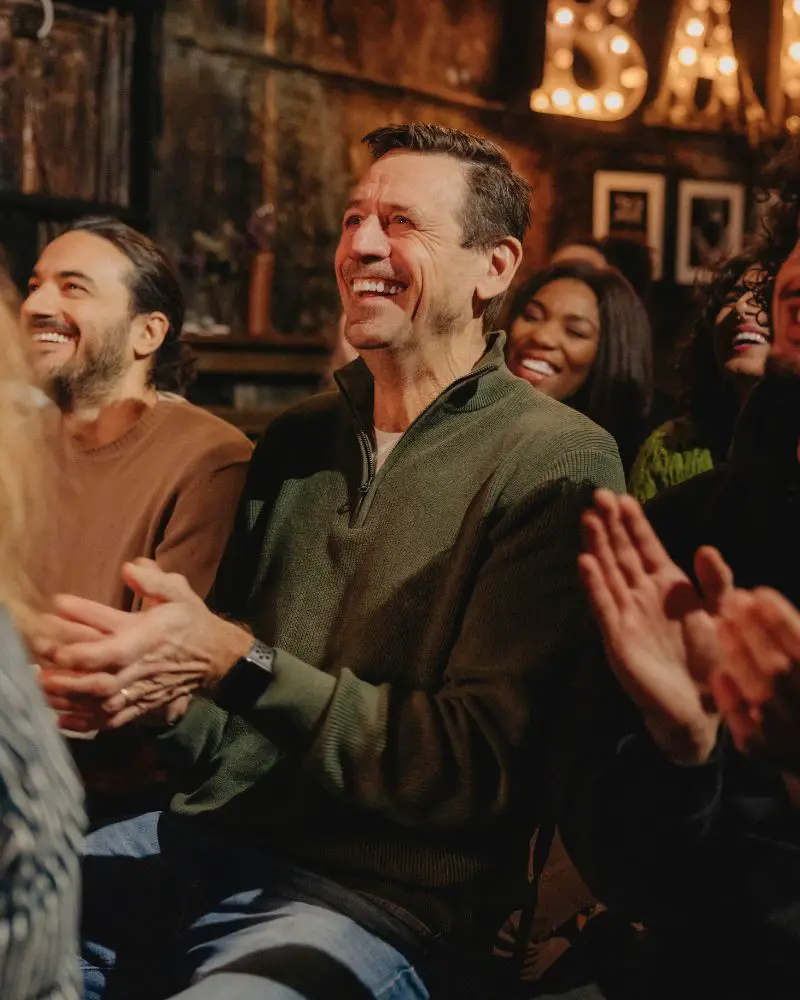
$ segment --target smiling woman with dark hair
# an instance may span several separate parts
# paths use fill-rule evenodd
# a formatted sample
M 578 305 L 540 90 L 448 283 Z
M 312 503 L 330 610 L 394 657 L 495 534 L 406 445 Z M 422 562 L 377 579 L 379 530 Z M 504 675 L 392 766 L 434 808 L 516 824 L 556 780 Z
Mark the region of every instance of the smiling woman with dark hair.
M 629 490 L 641 502 L 645 502 L 663 490 L 711 469 L 726 458 L 737 417 L 750 391 L 763 375 L 770 342 L 770 334 L 760 300 L 760 289 L 766 278 L 757 255 L 740 255 L 723 265 L 706 291 L 704 305 L 682 354 L 681 365 L 685 416 L 671 420 L 654 430 L 643 446 L 630 476 Z
M 643 304 L 626 279 L 614 270 L 598 270 L 589 265 L 575 262 L 555 265 L 538 272 L 519 289 L 512 304 L 508 324 L 507 362 L 511 371 L 547 395 L 564 402 L 593 420 L 616 438 L 624 468 L 628 470 L 645 433 L 645 424 L 652 402 L 651 328 Z

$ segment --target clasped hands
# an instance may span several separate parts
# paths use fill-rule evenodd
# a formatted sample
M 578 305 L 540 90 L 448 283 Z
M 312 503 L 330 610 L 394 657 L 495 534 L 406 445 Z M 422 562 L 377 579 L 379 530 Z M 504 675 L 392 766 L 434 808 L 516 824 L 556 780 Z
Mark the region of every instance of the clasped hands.
M 622 687 L 639 708 L 652 739 L 667 757 L 682 764 L 702 763 L 713 752 L 723 720 L 739 751 L 761 755 L 784 771 L 800 775 L 800 614 L 787 599 L 767 587 L 748 592 L 734 587 L 733 574 L 716 548 L 699 548 L 694 565 L 699 591 L 669 557 L 637 502 L 630 496 L 619 497 L 604 489 L 595 494 L 595 507 L 583 515 L 585 550 L 579 561 L 582 578 L 600 626 L 610 664 Z
M 53 612 L 40 616 L 27 638 L 31 651 L 40 666 L 39 682 L 63 729 L 79 732 L 115 729 L 145 715 L 157 722 L 174 722 L 185 712 L 190 695 L 200 689 L 211 692 L 228 670 L 249 650 L 253 639 L 245 629 L 214 615 L 181 575 L 165 573 L 152 560 L 139 559 L 122 567 L 123 580 L 143 600 L 141 612 L 122 612 L 93 601 L 72 596 L 60 596 L 54 599 Z

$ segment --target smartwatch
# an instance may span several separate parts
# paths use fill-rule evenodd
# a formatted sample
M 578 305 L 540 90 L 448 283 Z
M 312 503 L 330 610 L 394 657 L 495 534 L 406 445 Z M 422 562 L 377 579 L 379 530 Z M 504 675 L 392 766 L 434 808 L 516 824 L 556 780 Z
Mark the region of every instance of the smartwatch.
M 266 691 L 274 677 L 275 649 L 256 639 L 247 654 L 240 658 L 218 684 L 214 699 L 217 704 L 225 710 L 237 714 L 246 714 Z

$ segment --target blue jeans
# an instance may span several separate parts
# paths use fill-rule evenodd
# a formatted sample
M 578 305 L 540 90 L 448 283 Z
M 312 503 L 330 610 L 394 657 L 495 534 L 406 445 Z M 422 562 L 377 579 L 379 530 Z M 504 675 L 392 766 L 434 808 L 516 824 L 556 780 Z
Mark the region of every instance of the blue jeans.
M 342 1000 L 427 1000 L 429 993 L 411 962 L 396 946 L 396 931 L 406 936 L 408 928 L 350 891 L 316 875 L 197 829 L 196 825 L 159 813 L 149 813 L 100 828 L 88 837 L 84 867 L 83 965 L 86 1000 L 159 1000 L 180 993 L 181 1000 L 320 1000 L 335 997 Z M 348 914 L 338 911 L 337 896 Z

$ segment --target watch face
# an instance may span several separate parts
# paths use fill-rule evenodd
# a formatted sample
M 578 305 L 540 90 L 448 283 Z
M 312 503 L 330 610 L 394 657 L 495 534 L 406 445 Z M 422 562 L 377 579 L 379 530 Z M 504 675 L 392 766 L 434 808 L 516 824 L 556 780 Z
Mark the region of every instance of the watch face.
M 274 661 L 275 653 L 273 648 L 260 641 L 256 640 L 247 655 L 241 658 L 221 681 L 216 692 L 215 700 L 220 707 L 236 714 L 245 715 L 254 708 L 269 687 L 274 677 Z
M 269 646 L 260 640 L 255 640 L 250 650 L 244 659 L 254 664 L 270 674 L 273 672 L 274 652 L 273 647 Z

